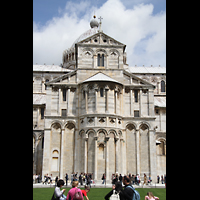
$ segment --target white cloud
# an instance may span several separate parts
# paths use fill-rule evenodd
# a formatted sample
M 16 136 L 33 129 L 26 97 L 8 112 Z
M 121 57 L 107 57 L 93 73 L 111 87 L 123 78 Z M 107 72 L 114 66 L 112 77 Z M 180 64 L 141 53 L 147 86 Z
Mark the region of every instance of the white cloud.
M 143 65 L 148 66 L 152 65 L 156 66 L 160 65 L 165 67 L 166 57 L 166 13 L 162 12 L 156 15 L 153 15 L 154 6 L 151 4 L 137 4 L 127 9 L 120 0 L 108 0 L 99 8 L 93 7 L 90 1 L 82 1 L 78 4 L 72 2 L 68 2 L 63 10 L 59 8 L 59 13 L 63 14 L 59 17 L 54 18 L 46 23 L 46 25 L 42 27 L 34 22 L 33 23 L 33 63 L 44 64 L 42 63 L 51 64 L 60 64 L 62 61 L 62 54 L 65 49 L 70 48 L 74 41 L 83 33 L 90 28 L 89 24 L 95 11 L 96 17 L 103 16 L 102 25 L 103 32 L 121 42 L 127 45 L 126 51 L 128 56 L 127 61 L 130 66 L 138 65 L 139 66 Z

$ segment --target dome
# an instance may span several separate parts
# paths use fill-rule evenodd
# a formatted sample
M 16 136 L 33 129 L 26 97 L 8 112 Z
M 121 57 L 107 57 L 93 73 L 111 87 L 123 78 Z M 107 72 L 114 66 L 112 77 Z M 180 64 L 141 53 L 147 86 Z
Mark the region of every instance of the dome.
M 97 33 L 98 33 L 98 27 L 93 27 L 95 28 L 92 28 L 88 30 L 79 36 L 74 42 L 71 47 L 72 48 L 74 48 L 76 43 L 77 43 Z
M 96 16 L 94 14 L 94 20 L 93 18 L 90 22 L 91 29 L 92 28 L 100 26 L 99 25 L 98 21 L 96 19 L 95 21 Z
M 76 43 L 77 43 L 97 33 L 98 33 L 98 28 L 99 24 L 97 20 L 95 20 L 96 16 L 94 14 L 93 18 L 95 18 L 90 21 L 90 25 L 91 29 L 88 30 L 81 35 L 80 34 L 79 38 L 76 39 L 72 45 L 71 48 L 74 48 Z

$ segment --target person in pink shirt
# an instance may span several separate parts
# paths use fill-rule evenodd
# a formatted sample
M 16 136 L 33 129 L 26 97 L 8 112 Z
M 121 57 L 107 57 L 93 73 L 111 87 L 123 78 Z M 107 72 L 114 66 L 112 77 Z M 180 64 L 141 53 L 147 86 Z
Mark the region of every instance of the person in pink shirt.
M 145 196 L 145 200 L 157 200 L 155 199 L 159 200 L 159 198 L 154 196 L 152 192 L 147 192 L 147 196 Z
M 80 192 L 82 199 L 83 200 L 84 200 L 83 197 L 83 193 L 82 195 L 81 189 L 77 188 L 78 184 L 78 181 L 73 181 L 72 184 L 72 189 L 70 189 L 67 195 L 67 196 L 66 200 L 70 200 L 68 199 L 73 200 L 73 198 L 76 192 Z

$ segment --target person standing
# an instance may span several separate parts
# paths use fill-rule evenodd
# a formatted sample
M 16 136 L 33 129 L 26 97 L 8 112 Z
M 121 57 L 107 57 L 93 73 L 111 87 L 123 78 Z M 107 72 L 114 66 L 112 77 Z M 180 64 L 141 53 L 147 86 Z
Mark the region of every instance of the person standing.
M 119 180 L 122 185 L 122 175 L 120 173 Z
M 131 184 L 131 182 L 129 178 L 130 177 L 124 176 L 122 180 L 122 181 L 125 186 L 124 185 L 124 190 L 121 191 L 122 195 L 121 193 L 120 199 L 127 200 L 132 200 L 133 198 L 134 191 L 133 191 L 134 189 Z
M 58 176 L 56 176 L 55 181 L 55 187 L 57 184 L 58 180 Z
M 68 176 L 67 172 L 65 177 L 66 183 L 66 187 L 68 184 Z
M 146 184 L 147 186 L 147 178 L 145 172 L 144 175 L 144 181 L 143 185 Z
M 103 174 L 102 179 L 103 180 L 102 184 L 106 183 L 105 182 L 105 178 L 106 180 L 105 174 Z
M 157 178 L 157 182 L 159 185 L 159 182 L 160 178 L 158 174 Z

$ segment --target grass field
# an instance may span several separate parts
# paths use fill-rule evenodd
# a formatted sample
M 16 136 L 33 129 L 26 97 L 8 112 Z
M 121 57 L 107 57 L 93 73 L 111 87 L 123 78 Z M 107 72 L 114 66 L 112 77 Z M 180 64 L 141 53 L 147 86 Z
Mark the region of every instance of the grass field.
M 140 194 L 140 199 L 143 200 L 145 199 L 145 195 L 150 191 L 161 200 L 166 200 L 166 189 L 164 188 L 138 188 L 136 189 Z M 54 190 L 54 188 L 33 188 L 33 200 L 51 200 L 51 198 L 53 194 Z M 103 200 L 105 195 L 112 190 L 110 189 L 112 188 L 91 188 L 90 192 L 88 194 L 89 199 L 92 200 Z M 70 189 L 71 188 L 65 188 L 66 190 L 64 194 L 67 195 L 67 194 Z M 81 189 L 83 189 L 82 187 Z

